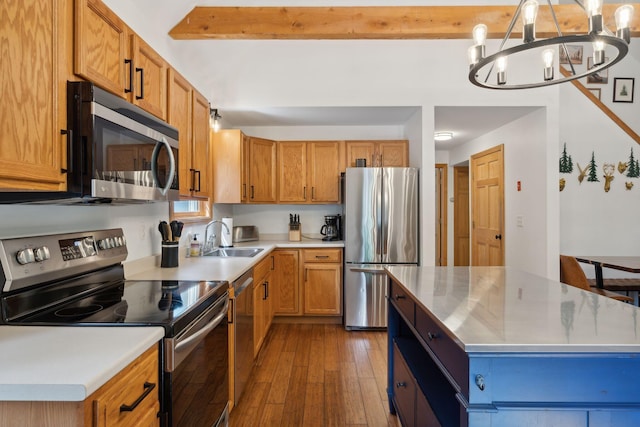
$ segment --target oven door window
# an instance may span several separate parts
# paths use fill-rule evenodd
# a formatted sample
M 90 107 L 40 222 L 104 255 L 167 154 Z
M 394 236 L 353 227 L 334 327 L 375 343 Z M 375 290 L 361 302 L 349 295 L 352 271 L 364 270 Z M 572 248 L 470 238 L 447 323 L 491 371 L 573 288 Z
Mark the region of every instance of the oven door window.
M 95 116 L 96 123 L 95 150 L 93 154 L 96 169 L 92 171 L 94 179 L 152 187 L 157 186 L 165 188 L 170 177 L 172 181 L 170 188 L 178 190 L 178 175 L 175 170 L 171 178 L 171 156 L 175 165 L 177 165 L 178 157 L 178 149 L 148 136 L 138 133 L 97 116 Z M 171 147 L 172 156 L 168 153 Z M 157 178 L 154 182 L 154 173 Z

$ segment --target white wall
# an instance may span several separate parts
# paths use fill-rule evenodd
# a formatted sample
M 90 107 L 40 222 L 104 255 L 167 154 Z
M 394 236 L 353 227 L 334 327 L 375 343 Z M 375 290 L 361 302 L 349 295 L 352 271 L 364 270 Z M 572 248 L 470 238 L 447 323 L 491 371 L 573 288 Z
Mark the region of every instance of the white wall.
M 160 253 L 160 245 L 161 239 L 158 229 L 159 221 L 164 220 L 168 221 L 168 202 L 156 203 L 127 205 L 73 206 L 47 205 L 0 205 L 0 217 L 3 221 L 0 225 L 0 238 L 5 238 L 27 236 L 113 228 L 122 228 L 127 241 L 129 255 L 127 260 L 133 260 Z

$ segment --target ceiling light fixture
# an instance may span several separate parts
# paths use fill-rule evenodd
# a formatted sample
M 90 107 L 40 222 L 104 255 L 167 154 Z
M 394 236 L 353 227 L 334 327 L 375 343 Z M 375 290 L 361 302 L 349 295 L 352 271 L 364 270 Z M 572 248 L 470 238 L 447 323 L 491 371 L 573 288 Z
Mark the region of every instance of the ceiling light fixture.
M 520 0 L 519 4 L 497 53 L 485 57 L 485 43 L 488 32 L 487 26 L 483 24 L 476 25 L 473 30 L 474 45 L 468 49 L 469 68 L 469 80 L 476 86 L 493 89 L 523 89 L 539 87 L 562 83 L 595 74 L 617 63 L 627 54 L 630 41 L 630 23 L 633 13 L 633 5 L 621 5 L 615 12 L 617 31 L 615 35 L 603 24 L 602 9 L 603 0 L 587 0 L 583 1 L 573 0 L 586 12 L 589 23 L 589 33 L 582 35 L 562 35 L 551 1 L 546 0 L 558 35 L 552 38 L 535 40 L 535 22 L 538 10 L 538 2 L 534 0 Z M 519 81 L 512 84 L 507 83 L 507 57 L 515 59 L 523 57 L 522 53 L 530 50 L 537 50 L 541 53 L 543 64 L 539 81 Z M 566 43 L 590 43 L 593 47 L 593 67 L 581 73 L 576 72 L 566 47 Z M 569 76 L 555 78 L 553 65 L 556 50 L 555 46 L 562 50 L 572 71 Z M 520 16 L 522 20 L 523 43 L 509 48 L 504 48 Z M 488 67 L 485 78 L 480 77 L 481 71 Z M 493 71 L 495 83 L 488 82 Z M 606 46 L 613 48 L 605 54 Z M 615 49 L 616 55 L 612 54 Z
M 434 133 L 434 137 L 435 141 L 447 141 L 452 139 L 453 137 L 453 133 L 451 132 L 444 131 L 440 132 L 436 132 Z
M 218 109 L 212 109 L 214 108 L 210 109 L 210 125 L 214 132 L 218 132 L 220 128 L 220 119 L 223 117 L 218 113 Z

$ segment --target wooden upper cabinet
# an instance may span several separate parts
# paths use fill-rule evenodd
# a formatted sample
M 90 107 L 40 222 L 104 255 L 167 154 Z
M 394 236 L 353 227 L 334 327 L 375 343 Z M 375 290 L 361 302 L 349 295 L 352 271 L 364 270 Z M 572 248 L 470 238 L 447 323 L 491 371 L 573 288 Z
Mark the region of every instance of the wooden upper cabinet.
M 60 133 L 66 126 L 66 82 L 69 78 L 66 59 L 70 52 L 69 32 L 71 5 L 70 0 L 23 0 L 25 1 L 0 2 L 0 39 L 4 48 L 0 68 L 3 86 L 0 103 L 0 189 L 61 190 L 66 189 L 66 176 L 60 170 L 66 166 L 66 136 Z
M 172 68 L 169 68 L 168 73 L 167 108 L 167 119 L 168 123 L 177 128 L 179 133 L 179 163 L 178 167 L 180 187 L 180 196 L 186 197 L 191 196 L 190 186 L 192 177 L 190 171 L 191 167 L 192 147 L 192 124 L 191 120 L 192 114 L 192 87 L 188 81 Z
M 191 160 L 192 178 L 190 189 L 193 197 L 200 198 L 208 198 L 211 194 L 210 164 L 209 160 L 210 156 L 210 135 L 211 131 L 209 121 L 210 105 L 207 99 L 197 91 L 193 89 L 192 106 L 192 156 Z
M 134 83 L 132 84 L 133 90 L 130 94 L 130 101 L 147 111 L 164 120 L 166 119 L 167 98 L 166 93 L 167 84 L 166 83 L 168 65 L 165 60 L 137 35 L 133 34 L 130 37 L 131 49 L 134 67 L 133 79 Z
M 307 173 L 307 143 L 298 141 L 288 141 L 286 142 L 279 142 L 277 150 L 278 154 L 277 164 L 278 172 L 278 200 L 282 203 L 303 203 L 308 200 Z
M 239 130 L 235 129 L 223 129 L 213 133 L 212 144 L 212 153 L 213 203 L 241 203 L 246 201 L 248 190 L 248 173 L 247 169 L 248 161 L 248 140 L 244 134 Z
M 75 73 L 87 79 L 100 87 L 137 105 L 152 114 L 164 120 L 166 119 L 166 76 L 168 63 L 138 36 L 112 11 L 100 0 L 77 0 L 75 14 Z
M 356 159 L 366 159 L 366 167 L 405 167 L 409 166 L 408 151 L 408 140 L 382 140 L 380 141 L 346 141 L 346 167 L 356 167 Z
M 249 137 L 249 202 L 268 203 L 275 203 L 277 191 L 276 180 L 276 141 L 261 138 Z
M 133 73 L 133 65 L 128 49 L 128 40 L 129 30 L 125 23 L 100 0 L 76 0 L 75 21 L 75 73 L 103 88 L 123 98 L 128 98 L 128 90 L 133 82 L 128 80 L 129 75 Z
M 283 203 L 339 203 L 339 180 L 343 155 L 343 141 L 314 141 L 310 142 L 296 141 L 278 142 L 278 202 Z
M 344 168 L 341 161 L 344 156 L 343 151 L 343 141 L 316 141 L 308 143 L 308 167 L 309 165 L 308 180 L 311 190 L 310 201 L 313 203 L 340 203 L 340 173 Z

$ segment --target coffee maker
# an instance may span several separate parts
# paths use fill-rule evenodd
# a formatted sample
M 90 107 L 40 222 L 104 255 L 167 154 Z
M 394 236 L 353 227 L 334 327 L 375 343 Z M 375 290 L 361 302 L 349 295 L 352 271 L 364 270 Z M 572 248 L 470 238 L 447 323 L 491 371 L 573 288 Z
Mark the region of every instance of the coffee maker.
M 325 241 L 334 241 L 342 239 L 341 220 L 341 215 L 325 215 L 325 224 L 321 228 L 320 233 L 324 236 L 322 240 Z

